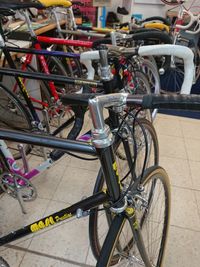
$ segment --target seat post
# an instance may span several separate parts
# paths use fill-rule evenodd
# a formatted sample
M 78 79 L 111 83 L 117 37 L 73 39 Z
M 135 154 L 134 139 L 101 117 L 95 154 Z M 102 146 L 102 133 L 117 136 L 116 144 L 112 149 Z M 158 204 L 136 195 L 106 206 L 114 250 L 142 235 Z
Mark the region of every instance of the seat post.
M 36 36 L 36 35 L 32 27 L 32 24 L 27 10 L 23 10 L 22 13 L 25 17 L 26 22 L 28 27 L 28 29 L 32 38 L 35 38 Z

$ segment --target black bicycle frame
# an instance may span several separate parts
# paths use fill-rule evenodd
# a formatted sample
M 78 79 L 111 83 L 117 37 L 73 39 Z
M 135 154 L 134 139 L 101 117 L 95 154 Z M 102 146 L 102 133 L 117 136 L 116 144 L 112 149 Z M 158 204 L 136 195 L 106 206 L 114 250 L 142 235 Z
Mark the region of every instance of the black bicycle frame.
M 13 231 L 7 235 L 0 237 L 0 246 L 1 246 L 30 234 L 34 233 L 51 226 L 55 225 L 55 224 L 71 218 L 77 214 L 78 217 L 77 210 L 78 210 L 84 213 L 85 212 L 98 206 L 110 200 L 107 194 L 103 192 L 98 193 L 83 200 L 74 204 L 71 206 L 54 213 L 43 218 L 30 224 L 15 231 Z
M 32 72 L 23 71 L 15 69 L 9 68 L 0 68 L 0 74 L 3 75 L 17 77 L 19 76 L 25 78 L 36 80 L 40 80 L 51 81 L 60 82 L 73 85 L 78 85 L 82 86 L 85 85 L 89 86 L 103 89 L 104 87 L 103 83 L 98 81 L 84 79 L 67 77 L 60 75 L 53 75 L 55 74 L 47 75 L 42 73 L 36 72 L 32 73 Z
M 120 188 L 119 179 L 117 171 L 113 150 L 111 145 L 105 148 L 101 148 L 95 149 L 95 147 L 83 142 L 67 140 L 60 139 L 55 137 L 43 136 L 39 134 L 35 134 L 25 133 L 17 131 L 0 129 L 0 139 L 11 140 L 11 141 L 27 143 L 35 145 L 43 146 L 73 152 L 82 153 L 90 155 L 96 155 L 99 157 L 104 175 L 106 181 L 109 194 L 102 192 L 98 193 L 72 205 L 72 206 L 66 208 L 47 216 L 15 231 L 13 231 L 7 235 L 0 237 L 0 245 L 4 245 L 10 242 L 30 234 L 51 226 L 59 222 L 61 222 L 72 217 L 76 215 L 78 210 L 82 212 L 86 212 L 106 202 L 116 202 L 120 197 Z

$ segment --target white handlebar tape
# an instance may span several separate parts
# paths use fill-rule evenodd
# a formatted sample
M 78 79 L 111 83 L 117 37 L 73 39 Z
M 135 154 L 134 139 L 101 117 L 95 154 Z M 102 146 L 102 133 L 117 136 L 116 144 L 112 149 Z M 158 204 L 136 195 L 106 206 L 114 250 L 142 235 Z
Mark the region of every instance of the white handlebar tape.
M 192 12 L 184 10 L 184 13 L 188 15 L 189 15 L 190 19 L 189 23 L 186 25 L 178 25 L 180 24 L 175 25 L 176 28 L 184 30 L 189 29 L 198 18 L 198 16 L 194 16 Z
M 165 44 L 167 45 L 157 45 L 141 46 L 138 51 L 139 56 L 148 56 L 152 55 L 157 56 L 167 55 L 171 56 L 175 56 L 179 58 L 182 58 L 184 62 L 184 80 L 181 89 L 181 94 L 190 94 L 191 88 L 193 83 L 194 71 L 195 70 L 194 65 L 194 55 L 190 48 L 178 45 L 171 45 Z
M 81 53 L 80 58 L 80 62 L 85 65 L 85 68 L 86 66 L 88 72 L 87 79 L 91 79 L 92 80 L 94 79 L 95 71 L 92 65 L 92 60 L 98 60 L 100 59 L 99 52 L 100 51 L 89 51 Z

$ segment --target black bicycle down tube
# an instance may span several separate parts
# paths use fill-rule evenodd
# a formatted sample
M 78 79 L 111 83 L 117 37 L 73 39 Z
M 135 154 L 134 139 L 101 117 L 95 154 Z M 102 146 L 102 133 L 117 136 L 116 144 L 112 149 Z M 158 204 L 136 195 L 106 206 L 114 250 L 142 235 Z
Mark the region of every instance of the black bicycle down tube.
M 102 82 L 97 81 L 78 78 L 71 78 L 60 75 L 56 75 L 52 74 L 49 75 L 37 72 L 31 72 L 23 71 L 15 69 L 7 68 L 0 68 L 0 74 L 3 75 L 17 77 L 21 77 L 36 80 L 43 80 L 47 81 L 60 82 L 68 84 L 77 85 L 86 85 L 91 86 L 96 88 L 100 88 L 102 89 L 104 87 Z
M 33 234 L 43 229 L 46 229 L 58 223 L 71 218 L 77 214 L 77 218 L 78 216 L 77 212 L 78 210 L 82 212 L 87 211 L 96 207 L 108 201 L 109 199 L 108 195 L 106 193 L 102 192 L 98 192 L 98 193 L 76 203 L 71 206 L 54 213 L 49 215 L 34 222 L 30 224 L 8 234 L 0 237 L 0 246 L 2 246 L 30 234 Z
M 40 120 L 34 108 L 33 104 L 28 95 L 27 89 L 26 88 L 22 80 L 20 75 L 16 75 L 14 76 L 22 94 L 32 115 L 35 121 L 38 123 L 40 122 Z M 10 67 L 13 68 L 13 72 L 15 70 L 17 70 L 13 60 L 8 50 L 4 46 L 3 51 L 4 55 Z M 11 74 L 10 76 L 12 76 Z

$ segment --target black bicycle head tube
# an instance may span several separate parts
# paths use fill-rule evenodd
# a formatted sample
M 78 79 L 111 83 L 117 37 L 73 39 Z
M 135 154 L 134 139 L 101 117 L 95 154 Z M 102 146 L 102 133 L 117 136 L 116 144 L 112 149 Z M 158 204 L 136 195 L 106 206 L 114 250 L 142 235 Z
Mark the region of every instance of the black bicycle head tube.
M 65 151 L 75 152 L 89 155 L 96 156 L 96 149 L 92 146 L 86 143 L 77 141 L 62 139 L 56 137 L 50 136 L 42 136 L 41 133 L 35 134 L 37 133 L 26 133 L 18 131 L 10 130 L 5 130 L 0 128 L 0 139 L 7 140 L 9 140 L 21 143 L 27 143 L 32 145 L 36 145 L 46 147 L 48 147 Z
M 106 148 L 96 148 L 97 154 L 98 155 L 101 162 L 102 171 L 103 171 L 104 178 L 106 182 L 108 190 L 108 193 L 112 201 L 115 202 L 119 200 L 120 196 L 120 181 L 118 173 L 117 166 L 115 159 L 113 150 L 112 146 L 110 146 Z M 121 204 L 120 202 L 119 205 Z

